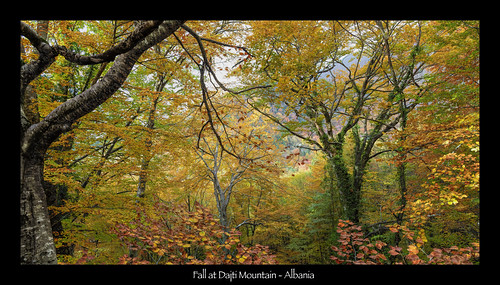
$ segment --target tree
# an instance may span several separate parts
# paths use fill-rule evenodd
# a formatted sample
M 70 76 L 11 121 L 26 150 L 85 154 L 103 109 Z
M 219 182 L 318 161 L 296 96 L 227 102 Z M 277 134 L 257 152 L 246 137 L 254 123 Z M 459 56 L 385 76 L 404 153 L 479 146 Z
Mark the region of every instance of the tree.
M 210 155 L 210 158 L 205 159 L 201 152 L 198 153 L 199 158 L 201 159 L 207 168 L 209 174 L 208 176 L 214 187 L 214 194 L 217 204 L 217 210 L 218 208 L 220 222 L 224 229 L 229 229 L 229 222 L 227 214 L 227 210 L 233 189 L 233 187 L 243 179 L 242 175 L 248 169 L 249 165 L 243 161 L 241 163 L 234 171 L 230 171 L 230 175 L 229 182 L 226 187 L 221 186 L 221 170 L 223 154 L 218 143 L 216 143 L 211 147 L 204 137 L 203 139 L 202 139 L 207 146 L 208 152 L 205 150 L 206 154 Z
M 250 179 L 248 174 L 262 178 L 258 170 L 262 168 L 271 171 L 270 159 L 274 156 L 273 151 L 274 147 L 271 146 L 270 138 L 266 129 L 266 124 L 262 124 L 263 118 L 251 111 L 245 111 L 246 106 L 242 106 L 235 102 L 220 100 L 221 107 L 217 108 L 220 115 L 221 123 L 215 124 L 216 132 L 226 134 L 225 146 L 229 144 L 231 152 L 236 156 L 226 156 L 216 138 L 212 138 L 202 133 L 200 137 L 199 148 L 195 149 L 196 153 L 205 166 L 208 171 L 208 178 L 213 184 L 215 197 L 221 225 L 228 230 L 230 222 L 227 213 L 227 211 L 231 196 L 236 185 L 245 179 Z M 267 159 L 267 166 L 263 165 L 264 159 Z M 226 112 L 229 115 L 221 115 Z
M 137 197 L 142 197 L 145 195 L 146 185 L 148 178 L 148 173 L 149 165 L 154 154 L 152 148 L 154 137 L 155 122 L 158 111 L 158 106 L 164 98 L 164 89 L 170 82 L 175 75 L 179 81 L 182 77 L 175 73 L 182 73 L 182 65 L 186 58 L 186 57 L 176 50 L 174 45 L 170 45 L 163 51 L 158 43 L 154 48 L 154 56 L 161 58 L 145 64 L 147 73 L 145 77 L 152 72 L 154 72 L 156 77 L 153 83 L 153 92 L 151 92 L 149 108 L 147 115 L 147 119 L 144 126 L 146 132 L 144 142 L 144 147 L 145 153 L 141 158 L 138 184 L 137 189 Z M 174 60 L 166 60 L 171 57 L 176 59 Z
M 394 111 L 404 102 L 405 114 L 416 106 L 419 98 L 426 90 L 418 85 L 419 77 L 425 62 L 416 62 L 420 44 L 420 23 L 403 23 L 406 29 L 397 29 L 401 22 L 378 22 L 299 22 L 255 23 L 252 36 L 248 40 L 251 52 L 257 58 L 247 72 L 260 75 L 258 78 L 250 77 L 249 82 L 260 81 L 274 84 L 275 88 L 252 96 L 252 106 L 280 126 L 290 134 L 300 138 L 314 149 L 325 153 L 331 166 L 330 177 L 336 176 L 336 190 L 339 191 L 344 216 L 353 221 L 358 222 L 363 178 L 368 161 L 380 153 L 372 154 L 372 150 L 378 139 L 391 130 L 400 122 L 402 114 Z M 348 132 L 353 132 L 355 140 L 354 166 L 350 174 L 343 154 L 344 143 Z M 274 110 L 263 110 L 261 106 L 271 104 L 272 108 L 283 111 L 284 117 L 277 116 Z M 413 92 L 413 100 L 405 99 L 405 92 Z M 396 38 L 409 39 L 400 44 L 395 43 Z M 355 62 L 348 67 L 350 60 Z
M 447 234 L 447 238 L 433 238 L 429 240 L 436 245 L 443 246 L 460 245 L 456 242 L 467 244 L 478 240 L 479 236 L 479 182 L 479 27 L 476 21 L 445 21 L 441 22 L 433 22 L 426 27 L 428 47 L 435 51 L 430 57 L 429 73 L 426 77 L 431 84 L 429 91 L 421 100 L 422 104 L 408 117 L 407 128 L 398 136 L 403 138 L 396 147 L 409 156 L 402 161 L 413 163 L 421 177 L 414 183 L 420 187 L 411 187 L 410 198 L 407 203 L 410 207 L 406 213 L 412 220 L 414 226 L 424 228 L 429 232 L 429 236 L 436 236 L 436 228 L 453 234 Z
M 89 56 L 83 56 L 73 52 L 65 46 L 51 45 L 26 23 L 21 21 L 21 35 L 27 38 L 39 54 L 38 58 L 28 63 L 23 63 L 21 67 L 21 98 L 25 98 L 25 93 L 30 83 L 52 64 L 58 55 L 62 55 L 69 61 L 80 65 L 97 64 L 114 60 L 113 64 L 104 77 L 82 93 L 56 107 L 40 122 L 30 121 L 23 110 L 26 109 L 24 100 L 21 100 L 21 254 L 21 263 L 26 264 L 51 264 L 57 262 L 52 233 L 43 186 L 43 160 L 45 153 L 52 142 L 56 140 L 59 135 L 70 130 L 72 125 L 76 120 L 90 112 L 111 97 L 124 82 L 136 62 L 143 52 L 173 33 L 183 23 L 178 21 L 145 21 L 138 22 L 133 32 L 124 40 L 102 53 Z

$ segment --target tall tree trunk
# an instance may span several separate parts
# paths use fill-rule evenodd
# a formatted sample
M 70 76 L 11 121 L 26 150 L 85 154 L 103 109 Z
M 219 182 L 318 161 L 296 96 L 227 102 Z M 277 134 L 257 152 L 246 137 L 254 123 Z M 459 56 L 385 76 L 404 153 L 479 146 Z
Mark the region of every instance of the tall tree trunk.
M 406 197 L 407 193 L 406 178 L 406 161 L 407 154 L 406 150 L 402 149 L 398 151 L 398 165 L 397 172 L 398 182 L 400 194 L 400 207 L 396 214 L 396 222 L 399 226 L 402 224 L 404 216 L 404 210 L 406 206 L 407 202 Z M 401 129 L 403 133 L 406 128 L 407 118 L 407 114 L 408 112 L 405 99 L 403 98 L 400 103 L 401 124 Z M 394 244 L 397 246 L 401 240 L 401 235 L 398 231 L 396 234 L 395 232 Z M 406 138 L 405 136 L 401 136 L 400 142 L 404 142 Z
M 43 186 L 43 151 L 34 151 L 29 155 L 21 155 L 21 193 L 20 197 L 21 231 L 20 237 L 21 251 L 21 264 L 56 264 L 57 262 L 55 245 L 53 240 L 51 223 L 47 207 L 45 194 Z
M 331 159 L 330 162 L 333 166 L 335 176 L 337 183 L 336 183 L 341 203 L 342 211 L 342 215 L 344 219 L 347 219 L 355 223 L 359 223 L 359 215 L 361 195 L 361 191 L 364 167 L 360 165 L 356 166 L 360 169 L 356 171 L 351 175 L 349 173 L 343 158 L 336 156 Z
M 207 168 L 209 179 L 212 181 L 214 189 L 214 197 L 215 195 L 217 209 L 219 213 L 219 220 L 225 232 L 229 231 L 230 220 L 227 214 L 227 210 L 230 200 L 232 192 L 234 186 L 242 180 L 242 176 L 249 166 L 250 165 L 241 165 L 235 170 L 231 171 L 230 181 L 225 188 L 222 187 L 219 176 L 219 171 L 222 163 L 223 155 L 223 151 L 217 142 L 212 149 L 205 138 L 202 138 L 210 152 L 203 151 L 205 154 L 209 154 L 211 158 L 209 159 L 205 159 L 202 152 L 196 152 Z M 222 238 L 222 242 L 224 242 L 226 238 L 225 234 Z
M 138 188 L 137 186 L 136 196 L 140 198 L 144 197 L 145 194 L 148 175 L 149 164 L 152 157 L 151 151 L 152 141 L 151 134 L 153 127 L 152 125 L 151 128 L 148 128 L 146 135 L 147 136 L 145 146 L 146 153 L 142 159 L 141 160 L 141 168 L 139 173 Z M 152 120 L 153 124 L 154 124 L 154 119 Z M 149 126 L 149 121 L 148 124 Z
M 219 170 L 222 163 L 222 150 L 219 157 L 219 146 L 217 143 L 212 153 L 213 161 L 213 166 L 210 170 L 212 173 L 211 179 L 213 183 L 214 189 L 214 195 L 216 199 L 216 205 L 218 210 L 220 223 L 225 231 L 228 231 L 229 223 L 227 213 L 227 208 L 231 194 L 232 186 L 230 185 L 224 190 L 220 184 L 219 174 Z M 223 240 L 225 240 L 226 236 L 223 236 Z
M 148 176 L 148 171 L 150 162 L 153 156 L 152 149 L 153 134 L 155 123 L 155 115 L 158 103 L 160 99 L 160 95 L 157 93 L 153 100 L 152 105 L 149 111 L 148 120 L 146 124 L 146 132 L 145 149 L 146 153 L 141 160 L 141 169 L 140 169 L 138 185 L 136 196 L 139 197 L 144 197 L 145 193 Z M 157 92 L 161 92 L 166 83 L 160 83 L 156 88 L 155 88 Z M 159 81 L 163 82 L 163 78 Z
M 364 137 L 372 137 L 372 140 L 362 139 L 359 135 L 359 127 L 355 124 L 352 128 L 352 134 L 355 142 L 354 151 L 354 162 L 352 174 L 348 170 L 343 153 L 344 137 L 339 136 L 338 142 L 333 147 L 326 149 L 331 151 L 327 153 L 331 171 L 334 174 L 342 208 L 342 217 L 355 223 L 359 223 L 360 217 L 361 199 L 362 197 L 361 192 L 363 183 L 363 179 L 373 146 L 379 136 L 372 133 L 368 136 L 364 135 Z
M 355 222 L 353 221 L 357 219 L 354 215 L 355 211 L 351 209 L 352 203 L 351 204 L 352 199 L 350 196 L 352 192 L 351 187 L 351 176 L 348 172 L 344 159 L 342 156 L 342 152 L 340 151 L 333 156 L 330 160 L 336 180 L 336 184 L 340 199 L 341 203 L 341 216 L 345 219 Z
M 330 159 L 328 159 L 325 168 L 325 175 L 322 184 L 328 194 L 329 198 L 329 212 L 331 223 L 331 228 L 334 229 L 336 228 L 338 217 L 342 216 L 341 215 L 341 209 L 340 199 L 337 191 L 336 182 L 336 176 L 334 172 L 333 165 Z

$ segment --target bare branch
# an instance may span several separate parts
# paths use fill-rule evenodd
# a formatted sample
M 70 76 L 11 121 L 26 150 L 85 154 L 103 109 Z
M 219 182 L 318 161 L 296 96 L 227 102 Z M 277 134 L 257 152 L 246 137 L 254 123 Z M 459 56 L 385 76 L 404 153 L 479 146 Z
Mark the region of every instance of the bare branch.
M 369 156 L 368 160 L 369 160 L 379 155 L 387 152 L 394 151 L 393 149 L 386 149 L 388 150 L 384 150 L 374 154 L 370 156 Z
M 262 111 L 254 105 L 247 99 L 247 102 L 253 109 L 257 110 L 257 111 L 282 127 L 292 134 L 298 137 L 311 144 L 315 145 L 320 148 L 319 149 L 323 150 L 324 148 L 317 142 L 298 133 L 292 130 L 279 121 L 277 118 L 269 114 Z
M 202 105 L 204 105 L 207 112 L 208 120 L 203 126 L 202 131 L 208 123 L 217 139 L 223 151 L 240 160 L 243 158 L 235 153 L 235 148 L 230 140 L 224 123 L 220 117 L 208 93 L 208 90 L 205 84 L 205 70 L 207 70 L 217 83 L 224 91 L 237 94 L 258 88 L 267 88 L 262 86 L 254 87 L 240 91 L 233 91 L 226 87 L 219 81 L 210 64 L 202 40 L 203 40 L 197 33 L 184 24 L 180 26 L 193 36 L 197 42 L 203 59 L 203 63 L 197 63 L 194 58 L 181 43 L 181 45 L 188 54 L 191 59 L 198 65 L 200 72 L 200 84 L 202 91 Z M 216 118 L 222 125 L 224 133 L 225 133 L 232 151 L 228 150 L 224 145 L 221 137 L 215 128 L 212 113 L 213 112 Z M 219 44 L 219 42 L 205 39 L 210 42 Z M 199 138 L 197 146 L 199 148 Z M 200 130 L 199 136 L 201 136 L 201 132 Z M 179 42 L 181 41 L 176 37 Z
M 203 41 L 205 41 L 220 45 L 235 48 L 240 49 L 244 51 L 249 55 L 252 57 L 254 56 L 246 49 L 246 47 L 234 45 L 224 43 L 210 39 L 206 38 L 199 38 Z
M 238 91 L 233 90 L 228 88 L 220 82 L 212 68 L 207 57 L 202 41 L 203 40 L 224 45 L 226 46 L 230 46 L 239 48 L 243 48 L 248 53 L 245 48 L 238 46 L 229 45 L 217 42 L 217 41 L 210 40 L 202 38 L 194 31 L 190 28 L 184 24 L 181 27 L 193 36 L 197 41 L 201 51 L 204 63 L 206 66 L 207 70 L 211 75 L 219 86 L 219 87 L 225 91 L 236 95 L 242 93 L 257 89 L 268 88 L 272 85 L 256 86 L 252 87 Z
M 235 229 L 237 229 L 242 226 L 245 225 L 251 225 L 253 226 L 264 225 L 263 223 L 259 222 L 252 222 L 252 219 L 247 219 L 245 220 L 236 226 L 235 225 Z

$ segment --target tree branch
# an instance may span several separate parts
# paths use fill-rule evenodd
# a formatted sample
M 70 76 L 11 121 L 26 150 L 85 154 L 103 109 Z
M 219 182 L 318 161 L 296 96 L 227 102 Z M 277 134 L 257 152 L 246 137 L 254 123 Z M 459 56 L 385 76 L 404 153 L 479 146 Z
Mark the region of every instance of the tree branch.
M 240 49 L 246 52 L 246 53 L 252 57 L 254 56 L 246 49 L 246 47 L 234 45 L 224 43 L 210 39 L 206 38 L 199 38 L 203 41 L 205 41 L 220 45 L 224 46 L 229 47 Z
M 38 34 L 32 27 L 27 24 L 23 22 L 21 22 L 21 35 L 27 38 L 33 46 L 37 49 L 39 53 L 41 53 L 48 48 L 51 48 L 49 44 L 40 36 Z
M 143 40 L 135 45 L 132 49 L 118 57 L 110 69 L 102 79 L 83 92 L 61 104 L 53 110 L 40 122 L 31 126 L 26 130 L 21 148 L 23 153 L 27 152 L 31 147 L 36 147 L 47 148 L 58 135 L 70 129 L 71 124 L 81 117 L 89 113 L 103 103 L 116 92 L 127 78 L 137 60 L 145 50 L 172 34 L 183 23 L 178 21 L 164 21 L 155 31 L 141 29 L 144 34 L 141 37 Z
M 207 112 L 208 122 L 203 124 L 202 131 L 209 122 L 209 124 L 223 151 L 240 160 L 243 158 L 235 153 L 235 149 L 230 140 L 224 123 L 220 117 L 210 98 L 205 82 L 205 70 L 207 70 L 221 88 L 225 91 L 233 94 L 237 94 L 258 88 L 267 88 L 262 86 L 247 88 L 249 89 L 238 91 L 234 91 L 226 87 L 219 81 L 210 64 L 202 41 L 203 39 L 194 31 L 186 25 L 182 24 L 181 27 L 194 37 L 198 44 L 202 56 L 203 62 L 201 63 L 197 63 L 192 56 L 177 38 L 183 48 L 188 54 L 191 59 L 198 65 L 200 72 L 200 86 L 202 90 L 202 105 L 204 105 Z M 214 125 L 212 113 L 212 109 L 218 121 L 222 124 L 224 133 L 225 133 L 231 147 L 232 151 L 228 150 L 224 145 L 221 138 Z M 219 43 L 215 41 L 209 40 L 210 42 Z M 198 140 L 198 148 L 199 146 L 199 138 Z M 199 137 L 201 134 L 200 130 Z
M 387 149 L 389 150 L 384 150 L 374 154 L 368 157 L 368 161 L 369 160 L 381 154 L 388 152 L 393 151 L 393 149 Z
M 158 27 L 163 21 L 159 20 L 153 21 L 145 21 L 141 22 L 131 34 L 124 40 L 113 46 L 104 52 L 100 54 L 89 56 L 83 56 L 70 51 L 64 46 L 57 46 L 55 47 L 59 54 L 65 57 L 69 61 L 75 63 L 79 65 L 85 65 L 94 64 L 112 61 L 119 55 L 129 51 L 133 48 L 148 35 Z
M 250 103 L 249 99 L 247 99 L 247 103 L 254 109 L 257 111 L 282 127 L 292 134 L 300 138 L 309 143 L 317 146 L 320 150 L 324 150 L 324 148 L 317 142 L 313 140 L 303 136 L 296 132 L 292 130 L 283 124 L 275 117 L 262 111 L 251 103 Z
M 197 41 L 200 48 L 202 54 L 203 60 L 206 64 L 207 69 L 208 71 L 222 90 L 236 95 L 242 93 L 256 89 L 268 88 L 272 85 L 256 86 L 252 87 L 238 91 L 233 90 L 227 87 L 219 81 L 215 73 L 212 69 L 207 58 L 205 50 L 201 41 L 203 40 L 227 46 L 235 47 L 244 49 L 248 53 L 244 47 L 236 46 L 225 44 L 212 40 L 202 38 L 194 31 L 187 26 L 183 24 L 181 27 L 193 36 Z
M 252 222 L 252 220 L 251 219 L 247 219 L 245 220 L 236 226 L 235 225 L 235 229 L 237 229 L 242 226 L 245 225 L 251 225 L 253 226 L 264 225 L 263 223 L 259 222 Z

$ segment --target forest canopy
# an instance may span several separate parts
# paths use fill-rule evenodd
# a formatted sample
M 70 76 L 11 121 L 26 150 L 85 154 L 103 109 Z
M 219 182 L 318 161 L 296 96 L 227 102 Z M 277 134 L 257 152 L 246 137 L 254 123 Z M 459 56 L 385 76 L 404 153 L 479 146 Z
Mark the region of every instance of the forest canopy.
M 20 222 L 20 264 L 479 264 L 479 21 L 161 21 L 26 20 L 20 22 L 20 147 Z

